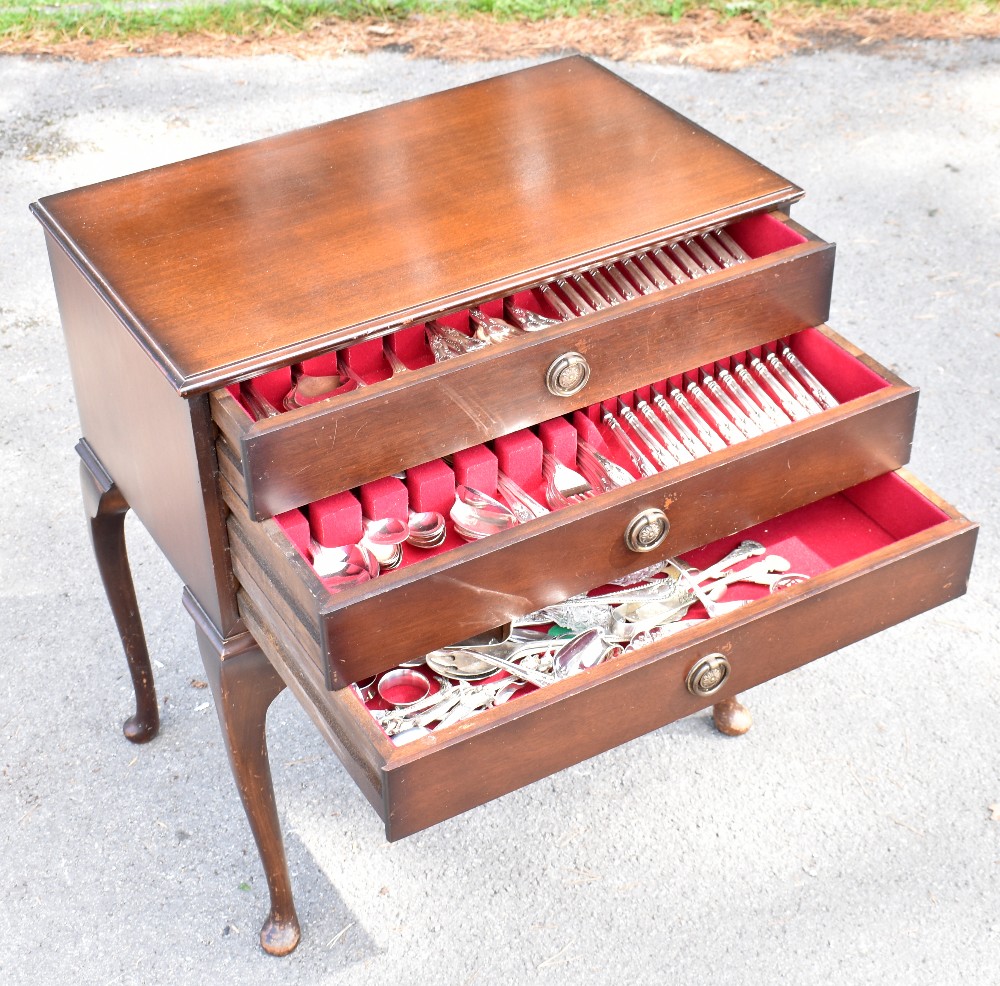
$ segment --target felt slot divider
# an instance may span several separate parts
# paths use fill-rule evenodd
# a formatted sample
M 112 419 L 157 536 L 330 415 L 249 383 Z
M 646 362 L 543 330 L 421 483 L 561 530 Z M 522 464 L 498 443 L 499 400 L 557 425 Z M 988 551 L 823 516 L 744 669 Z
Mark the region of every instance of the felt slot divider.
M 310 536 L 327 547 L 355 544 L 363 537 L 362 517 L 407 519 L 409 511 L 436 511 L 446 517 L 447 535 L 443 543 L 428 550 L 404 544 L 401 568 L 464 543 L 449 518 L 457 486 L 468 486 L 502 500 L 497 491 L 498 474 L 505 474 L 540 504 L 549 506 L 542 454 L 550 452 L 566 467 L 577 470 L 579 442 L 583 439 L 638 480 L 641 474 L 613 430 L 602 420 L 606 411 L 614 416 L 619 426 L 659 472 L 663 470 L 643 436 L 618 414 L 618 401 L 634 411 L 642 400 L 667 432 L 683 444 L 683 435 L 657 404 L 656 396 L 665 398 L 679 420 L 690 425 L 693 417 L 671 393 L 674 387 L 683 393 L 688 382 L 701 380 L 700 372 L 713 375 L 787 344 L 800 360 L 841 403 L 888 386 L 889 382 L 817 329 L 810 328 L 768 345 L 720 359 L 712 364 L 647 385 L 614 398 L 497 438 L 490 443 L 459 450 L 448 457 L 414 466 L 406 470 L 405 480 L 388 477 L 324 499 L 275 517 L 308 562 Z M 727 416 L 726 407 L 702 388 L 720 416 Z M 697 415 L 702 426 L 722 435 L 704 414 Z

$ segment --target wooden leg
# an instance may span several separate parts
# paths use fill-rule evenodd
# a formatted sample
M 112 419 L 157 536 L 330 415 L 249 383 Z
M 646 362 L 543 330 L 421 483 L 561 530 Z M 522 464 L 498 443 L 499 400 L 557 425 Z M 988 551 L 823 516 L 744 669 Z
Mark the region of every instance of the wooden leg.
M 734 736 L 744 735 L 750 728 L 753 720 L 750 712 L 736 697 L 724 700 L 713 707 L 713 720 L 717 730 L 725 735 Z
M 200 649 L 214 697 L 233 774 L 262 862 L 270 894 L 270 913 L 260 932 L 260 943 L 265 952 L 279 957 L 294 950 L 300 939 L 300 929 L 292 897 L 291 886 L 274 793 L 266 741 L 266 716 L 269 706 L 286 685 L 248 632 L 222 639 L 193 598 L 186 591 L 184 602 L 195 621 Z
M 132 743 L 146 743 L 158 733 L 159 715 L 151 666 L 127 555 L 124 533 L 124 518 L 130 506 L 85 440 L 76 447 L 81 459 L 81 484 L 92 543 L 100 574 L 122 642 L 133 684 L 137 711 L 124 723 L 123 733 Z

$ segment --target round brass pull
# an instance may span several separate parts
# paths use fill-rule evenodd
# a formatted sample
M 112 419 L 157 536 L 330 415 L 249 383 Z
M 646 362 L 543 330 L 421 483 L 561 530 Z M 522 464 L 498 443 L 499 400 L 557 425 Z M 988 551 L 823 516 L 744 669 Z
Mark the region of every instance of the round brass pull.
M 545 379 L 547 389 L 556 397 L 571 397 L 583 390 L 589 380 L 591 371 L 589 364 L 583 355 L 577 352 L 568 352 L 556 358 L 549 367 Z
M 660 546 L 666 538 L 670 526 L 666 514 L 658 508 L 651 508 L 643 511 L 632 519 L 625 530 L 625 543 L 629 550 L 635 552 L 649 552 Z
M 704 697 L 709 696 L 719 691 L 729 676 L 731 667 L 727 659 L 720 653 L 715 653 L 706 656 L 697 661 L 690 669 L 686 678 L 686 687 L 691 694 L 697 697 Z

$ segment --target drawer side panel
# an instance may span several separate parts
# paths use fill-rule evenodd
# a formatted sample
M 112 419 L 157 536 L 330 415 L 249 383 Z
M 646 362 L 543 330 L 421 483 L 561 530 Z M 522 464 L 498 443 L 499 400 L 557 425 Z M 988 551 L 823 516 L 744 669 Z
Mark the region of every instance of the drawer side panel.
M 373 746 L 366 734 L 374 730 L 374 724 L 361 725 L 360 719 L 369 715 L 361 706 L 345 695 L 339 700 L 324 690 L 319 672 L 289 640 L 288 636 L 276 630 L 281 625 L 274 612 L 263 612 L 245 593 L 239 592 L 238 597 L 241 614 L 248 628 L 268 658 L 300 702 L 369 802 L 383 815 L 382 767 L 385 760 Z M 349 708 L 352 702 L 358 709 Z

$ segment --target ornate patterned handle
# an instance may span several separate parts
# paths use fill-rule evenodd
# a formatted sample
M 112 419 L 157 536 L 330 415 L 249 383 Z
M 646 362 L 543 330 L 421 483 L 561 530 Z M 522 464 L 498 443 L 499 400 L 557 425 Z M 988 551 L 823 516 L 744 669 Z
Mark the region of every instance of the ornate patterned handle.
M 625 543 L 629 550 L 638 553 L 653 551 L 663 543 L 669 530 L 669 522 L 665 513 L 657 508 L 651 508 L 641 512 L 632 519 L 625 530 Z
M 731 669 L 729 662 L 721 653 L 715 653 L 703 657 L 692 666 L 686 677 L 686 687 L 691 694 L 697 697 L 708 697 L 719 691 L 729 676 Z

